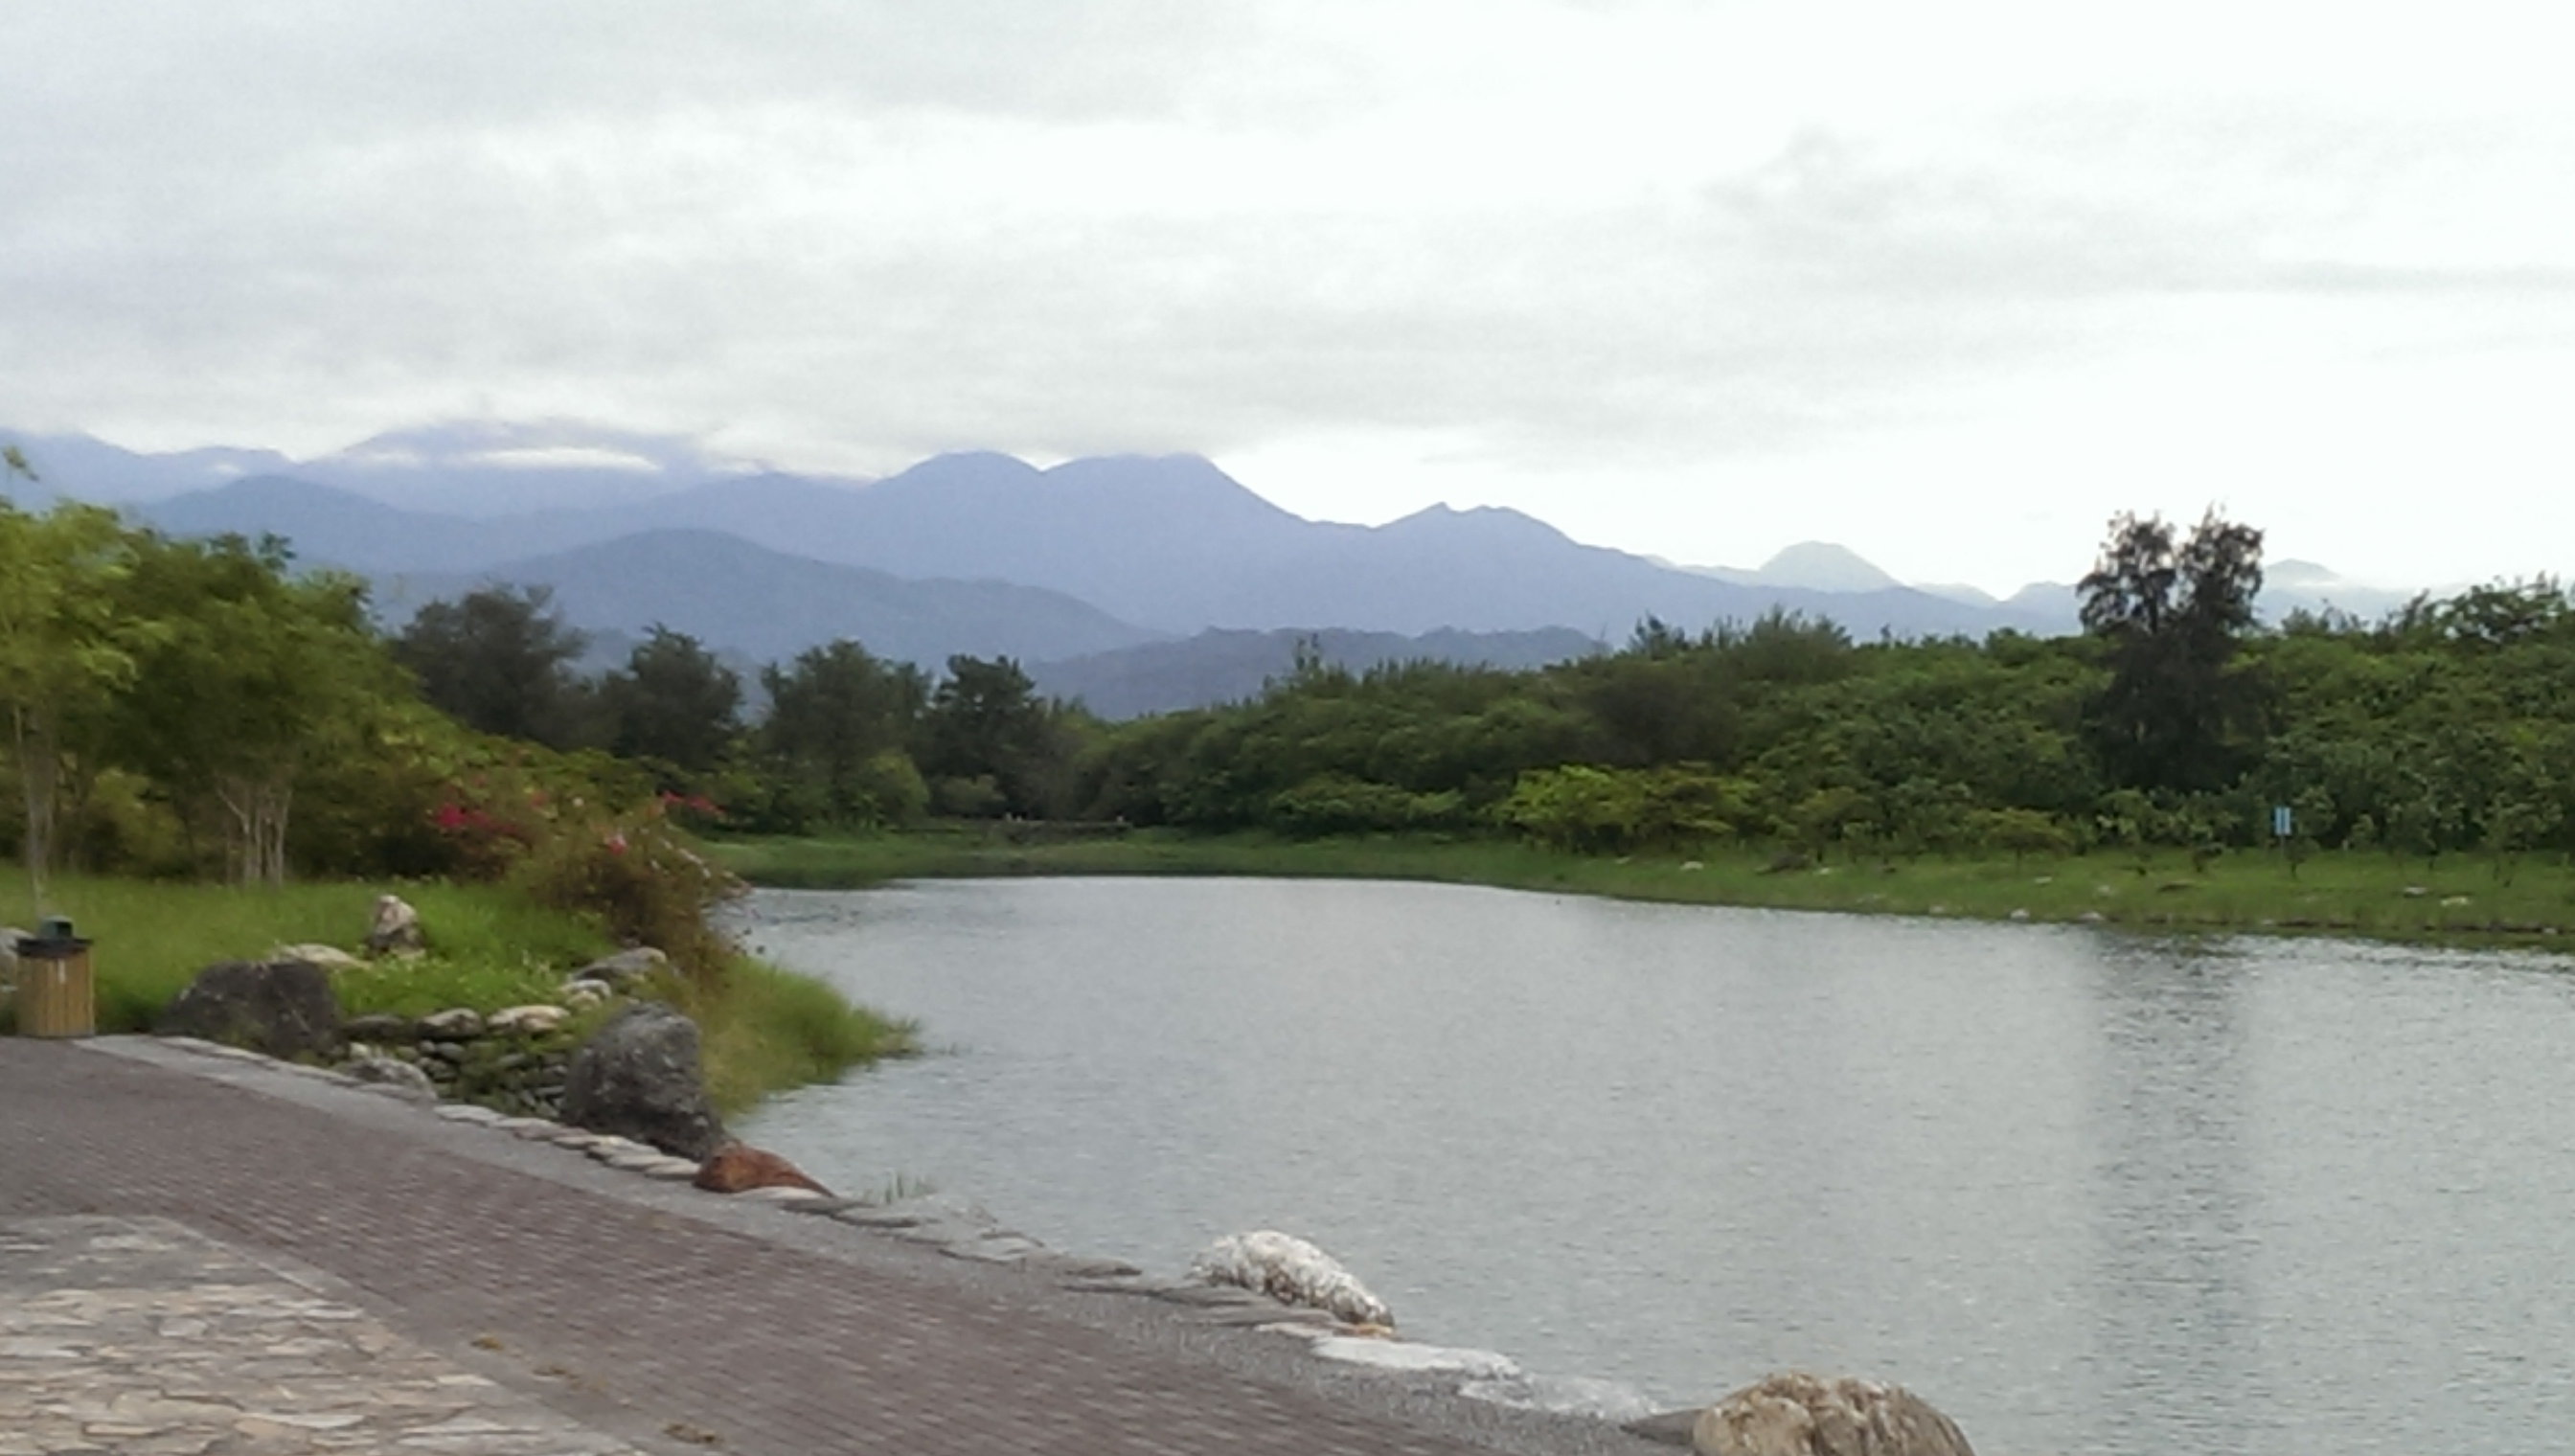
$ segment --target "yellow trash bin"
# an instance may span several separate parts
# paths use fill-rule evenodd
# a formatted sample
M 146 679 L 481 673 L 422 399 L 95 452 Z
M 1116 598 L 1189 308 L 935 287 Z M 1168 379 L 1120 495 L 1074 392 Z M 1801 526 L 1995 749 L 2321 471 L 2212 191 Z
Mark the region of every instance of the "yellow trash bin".
M 38 1037 L 83 1037 L 95 1034 L 95 991 L 89 940 L 75 937 L 70 919 L 45 919 L 37 936 L 20 938 L 15 948 L 18 956 L 17 1022 L 20 1034 Z

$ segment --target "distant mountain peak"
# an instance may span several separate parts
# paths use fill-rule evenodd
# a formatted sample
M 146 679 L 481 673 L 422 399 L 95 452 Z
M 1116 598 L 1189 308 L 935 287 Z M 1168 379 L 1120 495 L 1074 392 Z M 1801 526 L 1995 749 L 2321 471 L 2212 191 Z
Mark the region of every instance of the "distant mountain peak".
M 1832 592 L 1868 592 L 1894 589 L 1902 585 L 1894 578 L 1844 546 L 1810 540 L 1788 546 L 1775 554 L 1751 576 L 1762 584 Z

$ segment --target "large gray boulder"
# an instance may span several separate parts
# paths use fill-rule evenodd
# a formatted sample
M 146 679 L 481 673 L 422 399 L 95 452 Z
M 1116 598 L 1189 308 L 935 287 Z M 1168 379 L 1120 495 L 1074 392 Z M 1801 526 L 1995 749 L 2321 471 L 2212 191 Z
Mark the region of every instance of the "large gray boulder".
M 154 1028 L 163 1035 L 186 1035 L 248 1048 L 279 1057 L 326 1053 L 340 1044 L 343 1035 L 341 1012 L 327 972 L 307 961 L 227 961 L 206 967 L 163 1012 Z
M 689 1017 L 660 1002 L 637 1002 L 614 1015 L 572 1056 L 562 1103 L 562 1119 L 575 1126 L 643 1141 L 673 1155 L 702 1161 L 729 1139 L 703 1085 L 698 1027 Z
M 1700 1456 L 1973 1456 L 1965 1437 L 1947 1417 L 1902 1387 L 1854 1379 L 1792 1372 L 1772 1375 L 1732 1394 L 1699 1414 L 1692 1433 L 1692 1448 Z

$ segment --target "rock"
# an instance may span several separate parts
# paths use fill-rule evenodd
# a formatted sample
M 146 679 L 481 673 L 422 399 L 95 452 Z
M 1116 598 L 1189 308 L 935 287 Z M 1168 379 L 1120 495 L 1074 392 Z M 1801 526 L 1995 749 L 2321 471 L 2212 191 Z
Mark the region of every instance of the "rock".
M 343 1025 L 343 1033 L 349 1040 L 380 1044 L 407 1043 L 419 1039 L 415 1024 L 410 1017 L 384 1013 L 372 1013 L 347 1019 Z
M 412 1064 L 381 1055 L 368 1055 L 352 1059 L 342 1070 L 358 1081 L 378 1086 L 416 1102 L 429 1105 L 439 1100 L 435 1088 L 427 1076 Z
M 481 1014 L 467 1007 L 456 1007 L 432 1013 L 416 1022 L 417 1033 L 422 1039 L 435 1043 L 447 1043 L 476 1038 L 484 1033 L 485 1023 Z
M 357 956 L 333 946 L 316 942 L 279 944 L 272 948 L 265 958 L 270 961 L 297 960 L 316 965 L 328 972 L 336 973 L 362 966 L 365 962 Z
M 831 1197 L 829 1190 L 808 1176 L 782 1155 L 738 1142 L 730 1142 L 716 1149 L 702 1164 L 694 1180 L 695 1186 L 709 1191 L 732 1194 L 770 1188 L 796 1188 Z
M 1903 1388 L 1845 1377 L 1827 1378 L 1792 1371 L 1773 1375 L 1730 1395 L 1700 1414 L 1693 1426 L 1692 1448 L 1700 1456 L 1972 1456 L 1971 1448 L 1955 1425 L 1930 1405 Z
M 1451 1374 L 1475 1380 L 1515 1380 L 1524 1377 L 1520 1367 L 1506 1356 L 1486 1350 L 1434 1346 L 1361 1336 L 1334 1336 L 1318 1340 L 1311 1346 L 1318 1357 L 1397 1372 Z
M 672 970 L 671 961 L 663 951 L 650 947 L 635 947 L 592 962 L 573 972 L 571 979 L 598 981 L 612 991 L 632 990 Z
M 500 1034 L 540 1034 L 558 1029 L 569 1019 L 570 1012 L 562 1006 L 538 1003 L 510 1007 L 493 1013 L 484 1023 L 486 1032 Z
M 1353 1324 L 1393 1325 L 1393 1318 L 1384 1303 L 1327 1254 L 1309 1242 L 1280 1232 L 1267 1230 L 1223 1237 L 1193 1260 L 1192 1275 L 1204 1283 L 1234 1285 L 1263 1292 L 1284 1302 L 1326 1310 Z
M 605 1003 L 617 994 L 614 987 L 604 981 L 586 977 L 579 977 L 565 981 L 560 990 L 564 1004 L 575 1009 L 584 1009 Z
M 647 1142 L 673 1155 L 704 1160 L 727 1140 L 720 1119 L 706 1094 L 701 1080 L 699 1031 L 687 1016 L 660 1002 L 638 1002 L 613 1015 L 570 1059 L 563 1100 L 563 1121 L 596 1131 L 622 1135 Z
M 364 943 L 368 954 L 377 956 L 417 954 L 425 949 L 425 934 L 416 909 L 398 896 L 382 893 L 375 901 L 369 930 Z
M 343 1039 L 340 1010 L 326 972 L 304 961 L 257 962 L 235 961 L 205 967 L 162 1013 L 154 1029 L 162 1034 L 187 1035 L 251 1049 L 281 1058 L 332 1051 Z

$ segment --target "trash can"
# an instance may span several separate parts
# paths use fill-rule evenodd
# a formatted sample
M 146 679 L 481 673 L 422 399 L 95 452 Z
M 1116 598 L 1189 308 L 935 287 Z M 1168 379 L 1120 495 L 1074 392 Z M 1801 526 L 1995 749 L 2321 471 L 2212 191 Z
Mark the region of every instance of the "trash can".
M 71 920 L 57 917 L 43 920 L 38 935 L 20 938 L 15 946 L 18 956 L 17 1026 L 21 1035 L 40 1037 L 83 1037 L 95 1034 L 95 990 L 89 940 L 75 937 Z

